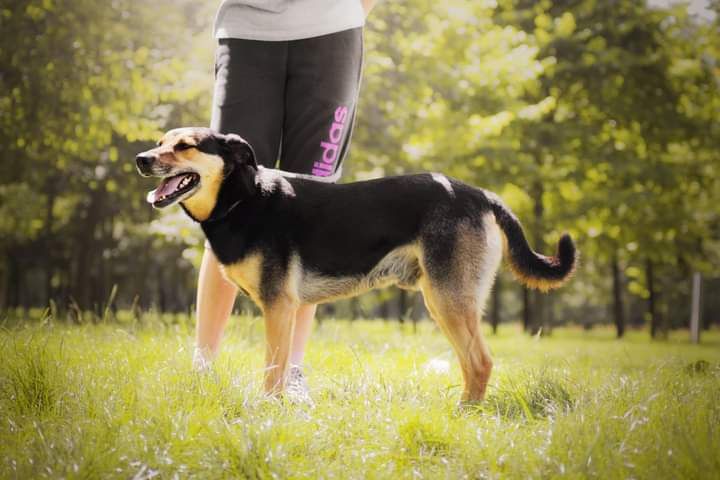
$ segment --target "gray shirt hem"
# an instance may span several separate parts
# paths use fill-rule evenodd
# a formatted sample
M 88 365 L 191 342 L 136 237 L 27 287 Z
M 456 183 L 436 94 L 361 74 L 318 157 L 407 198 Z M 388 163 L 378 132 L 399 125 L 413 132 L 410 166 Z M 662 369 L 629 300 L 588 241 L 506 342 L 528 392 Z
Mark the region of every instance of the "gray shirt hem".
M 275 31 L 261 30 L 253 31 L 245 29 L 240 32 L 236 31 L 230 26 L 218 27 L 214 37 L 217 39 L 225 39 L 229 38 L 264 41 L 289 41 L 317 37 L 364 26 L 364 21 L 358 22 L 356 21 L 345 24 L 335 25 L 320 25 L 310 28 L 304 30 L 294 31 L 290 35 L 285 31 Z
M 361 0 L 224 0 L 217 11 L 214 27 L 214 35 L 216 39 L 241 39 L 267 41 L 285 41 L 305 39 L 331 34 L 364 26 L 365 16 Z

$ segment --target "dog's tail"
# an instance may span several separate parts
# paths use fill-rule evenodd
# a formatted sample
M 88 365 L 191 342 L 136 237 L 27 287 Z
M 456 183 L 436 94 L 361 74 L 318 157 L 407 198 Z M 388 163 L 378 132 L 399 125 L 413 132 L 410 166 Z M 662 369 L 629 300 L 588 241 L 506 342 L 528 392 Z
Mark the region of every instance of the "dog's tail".
M 569 234 L 563 234 L 559 241 L 556 255 L 551 257 L 545 256 L 532 250 L 525 237 L 521 224 L 514 214 L 506 207 L 498 197 L 486 191 L 486 193 L 496 220 L 506 239 L 506 248 L 509 258 L 509 263 L 516 278 L 527 287 L 546 291 L 558 288 L 566 282 L 574 271 L 577 261 L 577 252 L 573 241 Z

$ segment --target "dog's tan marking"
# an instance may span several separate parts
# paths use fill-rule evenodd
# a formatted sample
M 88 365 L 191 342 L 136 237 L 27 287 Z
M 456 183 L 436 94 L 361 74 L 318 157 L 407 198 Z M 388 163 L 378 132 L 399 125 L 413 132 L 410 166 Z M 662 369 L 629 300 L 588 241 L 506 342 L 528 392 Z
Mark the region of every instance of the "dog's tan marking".
M 415 284 L 418 268 L 419 247 L 415 244 L 411 244 L 391 250 L 366 276 L 352 276 L 340 277 L 326 276 L 310 271 L 302 271 L 302 276 L 299 282 L 298 297 L 303 303 L 323 303 L 355 296 L 376 288 L 381 288 L 396 284 L 403 288 L 410 289 L 416 288 Z
M 185 167 L 190 168 L 200 175 L 200 182 L 198 190 L 191 196 L 181 202 L 194 218 L 201 222 L 209 218 L 215 206 L 217 198 L 223 179 L 223 171 L 224 163 L 221 157 L 200 152 L 194 149 L 189 149 L 175 153 L 175 165 L 180 172 Z
M 371 271 L 364 279 L 364 287 L 368 289 L 378 288 L 382 288 L 390 285 L 397 284 L 404 288 L 416 288 L 415 284 L 417 275 L 419 274 L 419 265 L 420 249 L 418 243 L 413 243 L 395 249 L 389 252 Z
M 294 254 L 291 258 L 289 263 L 288 270 L 285 281 L 284 290 L 285 294 L 294 301 L 298 303 L 301 303 L 300 292 L 303 273 L 301 261 L 298 254 Z
M 184 136 L 176 141 L 175 143 L 174 141 L 174 145 L 183 144 L 193 147 L 197 147 L 197 140 L 193 137 Z
M 531 289 L 537 289 L 544 293 L 558 288 L 564 284 L 567 280 L 567 278 L 556 280 L 531 277 L 524 274 L 515 267 L 512 262 L 508 262 L 511 271 L 518 282 Z
M 482 271 L 488 274 L 481 275 L 478 294 L 480 304 L 484 306 L 495 281 L 496 275 L 502 261 L 504 244 L 504 236 L 499 226 L 496 221 L 494 214 L 488 213 L 484 218 L 486 245 Z
M 234 283 L 239 287 L 244 290 L 257 305 L 262 305 L 260 297 L 260 286 L 262 273 L 263 257 L 261 253 L 257 252 L 249 255 L 241 260 L 233 264 L 222 266 L 223 272 L 227 279 Z
M 482 217 L 483 226 L 480 230 L 465 223 L 458 224 L 454 261 L 454 270 L 457 276 L 456 280 L 457 284 L 464 288 L 456 289 L 454 293 L 457 302 L 471 302 L 477 304 L 482 312 L 493 284 L 502 259 L 503 247 L 501 231 L 492 213 L 487 213 Z
M 300 282 L 299 297 L 304 303 L 324 303 L 354 296 L 362 293 L 360 286 L 361 282 L 360 277 L 339 277 L 327 276 L 311 271 L 305 271 Z
M 269 395 L 276 395 L 282 392 L 285 386 L 289 364 L 290 353 L 294 332 L 296 315 L 299 303 L 281 293 L 271 304 L 263 305 L 266 333 L 266 364 L 264 388 Z
M 267 393 L 273 395 L 281 393 L 284 388 L 287 376 L 289 358 L 294 330 L 294 326 L 297 310 L 300 304 L 297 294 L 300 275 L 300 267 L 299 260 L 295 256 L 291 261 L 280 291 L 271 301 L 265 301 L 260 295 L 264 257 L 259 252 L 250 255 L 235 264 L 223 266 L 223 271 L 226 277 L 248 293 L 251 299 L 262 309 L 266 328 L 266 364 L 264 388 Z

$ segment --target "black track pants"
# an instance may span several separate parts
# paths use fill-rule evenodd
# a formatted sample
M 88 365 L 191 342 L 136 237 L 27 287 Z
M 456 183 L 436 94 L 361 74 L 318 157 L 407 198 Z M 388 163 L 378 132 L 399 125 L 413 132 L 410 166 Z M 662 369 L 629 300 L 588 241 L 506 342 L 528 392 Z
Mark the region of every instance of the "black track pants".
M 289 41 L 261 41 L 237 39 L 220 39 L 216 55 L 216 76 L 211 127 L 223 133 L 236 133 L 246 139 L 255 149 L 258 163 L 267 167 L 276 167 L 288 171 L 328 177 L 340 172 L 339 166 L 347 153 L 353 126 L 361 74 L 362 58 L 362 28 L 356 28 L 318 37 Z

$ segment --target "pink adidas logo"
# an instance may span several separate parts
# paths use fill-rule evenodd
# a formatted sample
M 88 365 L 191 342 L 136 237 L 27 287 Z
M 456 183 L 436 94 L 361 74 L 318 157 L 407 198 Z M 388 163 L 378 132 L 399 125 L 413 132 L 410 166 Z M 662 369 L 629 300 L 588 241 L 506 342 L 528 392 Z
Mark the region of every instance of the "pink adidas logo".
M 335 163 L 338 156 L 338 152 L 345 128 L 345 124 L 348 114 L 348 107 L 340 106 L 334 111 L 334 121 L 330 128 L 328 141 L 323 141 L 319 144 L 323 150 L 322 159 L 314 163 L 312 173 L 314 175 L 323 177 L 332 175 Z

